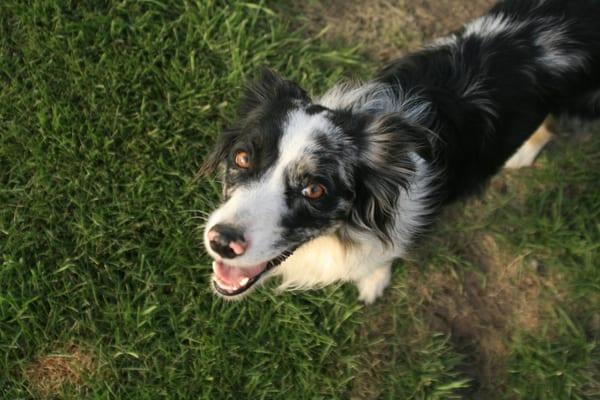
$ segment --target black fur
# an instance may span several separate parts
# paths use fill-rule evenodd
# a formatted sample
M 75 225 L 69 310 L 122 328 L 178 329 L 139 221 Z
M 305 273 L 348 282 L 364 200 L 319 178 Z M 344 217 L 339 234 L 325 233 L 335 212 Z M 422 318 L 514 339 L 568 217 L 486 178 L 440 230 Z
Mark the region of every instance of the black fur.
M 510 0 L 499 3 L 488 15 L 493 16 L 503 15 L 512 24 L 522 23 L 518 29 L 483 39 L 476 35 L 464 36 L 464 30 L 459 32 L 455 43 L 430 48 L 395 61 L 381 71 L 377 79 L 391 86 L 417 92 L 431 102 L 436 111 L 426 120 L 425 127 L 436 133 L 432 152 L 437 155 L 438 168 L 446 172 L 438 195 L 446 202 L 477 191 L 505 162 L 535 130 L 549 113 L 599 117 L 600 105 L 591 104 L 586 98 L 600 90 L 600 2 L 592 0 L 556 0 L 534 1 Z M 552 20 L 566 32 L 557 44 L 567 57 L 573 55 L 573 68 L 557 72 L 557 66 L 538 62 L 544 51 L 535 41 L 545 29 L 557 29 L 547 25 Z M 479 81 L 479 89 L 469 97 L 464 95 L 465 89 Z M 585 57 L 583 68 L 577 67 L 576 53 Z
M 393 241 L 391 233 L 398 200 L 402 193 L 410 193 L 416 169 L 413 153 L 425 161 L 436 178 L 432 180 L 428 198 L 433 208 L 479 190 L 534 131 L 550 113 L 596 117 L 600 115 L 600 0 L 508 0 L 499 3 L 487 14 L 488 22 L 479 22 L 458 32 L 446 43 L 434 45 L 393 62 L 377 75 L 372 93 L 368 88 L 350 104 L 345 104 L 342 91 L 338 105 L 313 103 L 303 88 L 265 69 L 260 78 L 246 89 L 239 111 L 239 121 L 221 136 L 215 152 L 205 165 L 205 171 L 212 171 L 220 164 L 225 167 L 225 194 L 237 186 L 259 178 L 280 156 L 279 147 L 284 121 L 294 111 L 301 110 L 309 116 L 324 114 L 339 131 L 318 136 L 314 151 L 305 163 L 300 162 L 286 170 L 286 200 L 288 211 L 280 220 L 285 233 L 277 240 L 295 246 L 316 236 L 340 227 L 369 231 L 388 244 Z M 299 195 L 302 186 L 315 181 L 322 183 L 329 194 L 321 200 L 309 202 Z M 233 156 L 240 149 L 249 152 L 255 167 L 248 171 L 232 168 Z M 380 102 L 400 103 L 399 109 L 390 111 Z M 369 103 L 368 96 L 381 97 L 379 102 Z M 379 94 L 382 87 L 388 92 Z

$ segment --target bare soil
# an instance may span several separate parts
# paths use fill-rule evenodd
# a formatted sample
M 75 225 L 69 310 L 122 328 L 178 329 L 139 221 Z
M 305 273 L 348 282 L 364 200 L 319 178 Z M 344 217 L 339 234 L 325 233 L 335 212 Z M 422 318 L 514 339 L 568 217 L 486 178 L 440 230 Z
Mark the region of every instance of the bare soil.
M 341 41 L 347 44 L 359 46 L 360 50 L 376 61 L 387 61 L 418 48 L 423 44 L 435 38 L 443 36 L 460 28 L 463 23 L 484 13 L 495 1 L 489 0 L 460 1 L 456 0 L 374 0 L 370 1 L 358 0 L 335 0 L 325 2 L 309 1 L 296 5 L 306 17 L 307 27 L 312 34 L 326 30 L 324 38 L 333 42 Z

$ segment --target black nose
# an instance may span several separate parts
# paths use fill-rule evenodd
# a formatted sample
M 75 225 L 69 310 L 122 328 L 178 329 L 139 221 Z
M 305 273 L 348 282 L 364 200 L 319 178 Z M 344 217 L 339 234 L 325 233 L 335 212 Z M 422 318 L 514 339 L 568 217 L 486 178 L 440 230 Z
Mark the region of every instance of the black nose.
M 221 256 L 221 257 L 230 259 L 241 255 L 245 252 L 246 244 L 242 232 L 237 228 L 233 226 L 224 224 L 218 224 L 209 229 L 208 236 L 209 242 L 211 249 Z

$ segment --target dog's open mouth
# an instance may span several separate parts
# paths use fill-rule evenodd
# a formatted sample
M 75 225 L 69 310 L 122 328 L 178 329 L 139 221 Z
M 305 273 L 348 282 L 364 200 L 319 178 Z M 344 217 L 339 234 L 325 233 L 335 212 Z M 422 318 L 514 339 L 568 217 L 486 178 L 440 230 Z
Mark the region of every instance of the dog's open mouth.
M 290 251 L 286 251 L 279 256 L 269 261 L 254 266 L 242 267 L 238 267 L 230 266 L 220 260 L 213 261 L 213 285 L 215 290 L 222 295 L 228 297 L 240 295 L 248 290 L 253 286 L 264 276 L 271 270 L 287 259 L 293 253 Z

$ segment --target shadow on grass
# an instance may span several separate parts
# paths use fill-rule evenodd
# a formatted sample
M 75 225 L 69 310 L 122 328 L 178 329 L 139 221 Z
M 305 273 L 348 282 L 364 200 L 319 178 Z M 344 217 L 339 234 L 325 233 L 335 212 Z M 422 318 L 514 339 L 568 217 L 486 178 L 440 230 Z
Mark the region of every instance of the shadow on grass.
M 584 171 L 598 171 L 600 138 L 583 135 L 584 142 L 559 140 L 532 168 L 501 173 L 492 180 L 488 189 L 478 197 L 448 207 L 431 233 L 414 252 L 414 259 L 403 263 L 395 274 L 394 286 L 376 308 L 368 311 L 362 334 L 366 339 L 375 338 L 365 352 L 364 364 L 368 373 L 354 383 L 357 398 L 378 398 L 387 391 L 389 376 L 398 364 L 410 367 L 421 349 L 427 348 L 438 333 L 445 338 L 454 352 L 460 355 L 453 367 L 459 372 L 454 379 L 465 378 L 469 381 L 452 393 L 468 398 L 542 398 L 553 393 L 574 393 L 584 397 L 598 392 L 600 367 L 595 359 L 594 343 L 600 336 L 600 328 L 595 310 L 600 303 L 599 295 L 594 290 L 600 279 L 600 273 L 593 265 L 597 252 L 598 230 L 591 224 L 585 225 L 586 218 L 599 214 L 600 195 L 593 190 L 595 176 Z M 528 379 L 536 381 L 529 388 Z M 579 236 L 584 240 L 567 240 Z

